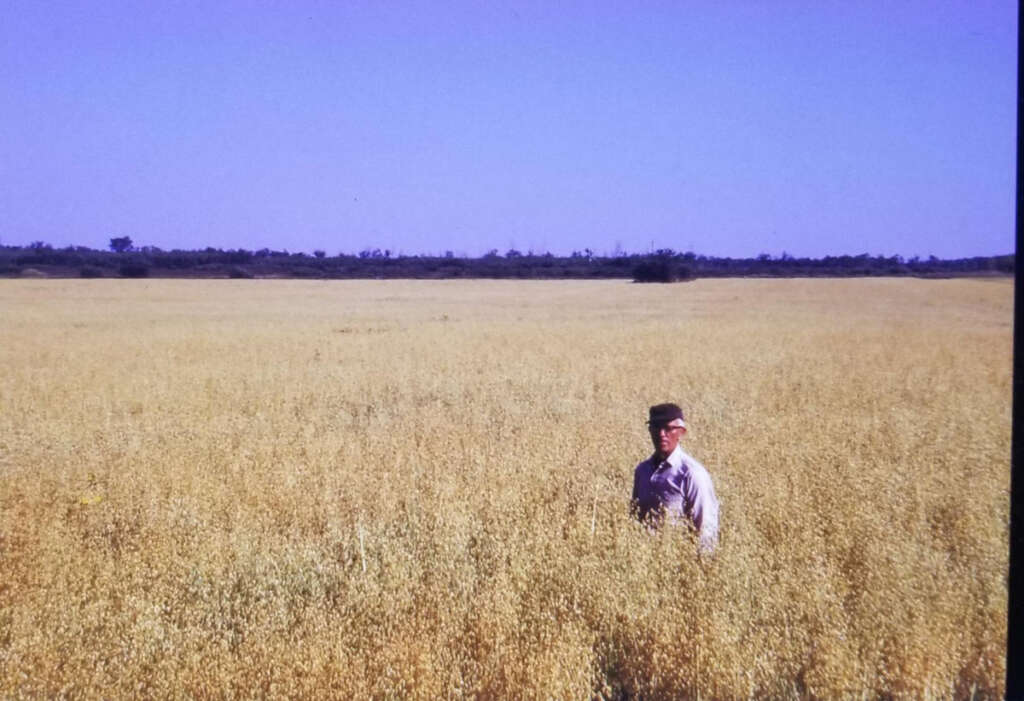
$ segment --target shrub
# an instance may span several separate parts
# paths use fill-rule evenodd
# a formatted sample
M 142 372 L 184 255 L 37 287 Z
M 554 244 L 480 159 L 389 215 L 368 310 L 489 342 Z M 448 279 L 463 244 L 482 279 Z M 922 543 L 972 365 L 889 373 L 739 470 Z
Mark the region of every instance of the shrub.
M 82 278 L 99 278 L 103 277 L 103 272 L 99 268 L 92 266 L 83 266 L 79 271 L 79 276 Z
M 310 266 L 296 266 L 288 269 L 288 274 L 293 277 L 300 278 L 318 278 L 323 276 L 322 271 L 319 270 Z
M 228 272 L 228 277 L 234 279 L 252 279 L 255 277 L 252 272 L 236 266 L 231 268 Z
M 692 280 L 694 277 L 691 270 L 688 266 L 677 264 L 668 260 L 644 261 L 633 268 L 633 282 L 657 282 L 666 283 Z
M 125 263 L 120 266 L 119 271 L 121 277 L 130 278 L 146 278 L 149 274 L 149 267 L 143 264 L 137 263 Z

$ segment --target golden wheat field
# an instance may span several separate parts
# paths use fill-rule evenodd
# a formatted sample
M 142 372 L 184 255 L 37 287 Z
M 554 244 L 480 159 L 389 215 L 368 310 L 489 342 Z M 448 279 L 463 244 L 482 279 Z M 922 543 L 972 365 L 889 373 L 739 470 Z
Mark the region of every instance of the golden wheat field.
M 239 281 L 10 280 L 0 286 L 0 698 L 19 698 L 748 699 L 996 698 L 1005 686 L 1013 281 L 884 279 L 750 280 L 659 286 L 613 281 Z M 649 404 L 680 402 L 691 426 L 682 446 L 708 467 L 722 505 L 721 543 L 714 557 L 702 559 L 685 531 L 649 533 L 628 517 L 633 466 L 651 452 L 644 422 Z

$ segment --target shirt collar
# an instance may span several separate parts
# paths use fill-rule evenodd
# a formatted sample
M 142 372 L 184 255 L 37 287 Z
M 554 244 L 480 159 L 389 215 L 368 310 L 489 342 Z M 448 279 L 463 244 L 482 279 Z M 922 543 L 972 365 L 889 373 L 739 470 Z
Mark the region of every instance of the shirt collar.
M 677 445 L 664 462 L 668 462 L 671 467 L 678 470 L 684 463 L 684 454 L 679 444 Z M 662 463 L 655 454 L 650 459 L 652 464 L 655 469 L 658 469 Z

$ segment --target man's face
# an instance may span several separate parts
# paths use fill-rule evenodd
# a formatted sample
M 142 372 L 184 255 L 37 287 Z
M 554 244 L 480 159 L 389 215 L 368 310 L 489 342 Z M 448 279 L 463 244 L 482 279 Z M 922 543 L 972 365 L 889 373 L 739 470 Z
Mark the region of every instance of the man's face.
M 675 449 L 678 444 L 681 437 L 686 431 L 679 421 L 673 421 L 669 425 L 661 424 L 651 424 L 649 428 L 653 446 L 655 451 L 661 459 L 667 458 Z

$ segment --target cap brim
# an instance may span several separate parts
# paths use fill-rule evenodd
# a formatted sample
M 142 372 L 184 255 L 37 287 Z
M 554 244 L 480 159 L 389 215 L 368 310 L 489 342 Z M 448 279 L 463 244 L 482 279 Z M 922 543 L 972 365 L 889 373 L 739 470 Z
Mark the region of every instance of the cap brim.
M 664 421 L 656 421 L 649 420 L 646 422 L 648 426 L 656 424 L 660 426 L 660 425 L 681 427 L 686 428 L 686 423 L 684 419 L 672 419 L 666 422 Z M 675 424 L 676 420 L 680 423 Z

